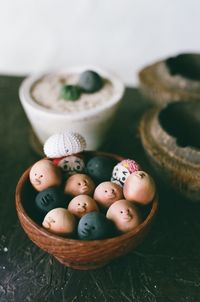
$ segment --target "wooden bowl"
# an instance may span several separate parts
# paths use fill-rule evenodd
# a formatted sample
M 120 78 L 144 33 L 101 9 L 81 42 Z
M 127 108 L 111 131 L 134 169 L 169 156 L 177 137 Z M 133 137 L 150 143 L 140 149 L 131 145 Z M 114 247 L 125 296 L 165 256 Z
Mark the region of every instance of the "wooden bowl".
M 140 122 L 140 135 L 143 146 L 153 165 L 158 174 L 171 186 L 185 197 L 193 201 L 200 201 L 200 141 L 199 137 L 200 129 L 200 102 L 196 101 L 187 101 L 183 102 L 177 102 L 169 104 L 163 108 L 152 109 L 145 113 Z
M 145 219 L 137 228 L 125 234 L 111 238 L 102 240 L 84 241 L 73 239 L 64 238 L 50 233 L 37 223 L 37 217 L 35 217 L 31 206 L 33 204 L 36 193 L 29 182 L 29 175 L 30 167 L 24 173 L 19 180 L 16 190 L 16 209 L 22 227 L 30 239 L 38 246 L 45 251 L 52 255 L 63 264 L 70 267 L 83 270 L 94 269 L 102 266 L 114 259 L 127 253 L 141 243 L 146 235 L 149 231 L 158 208 L 158 200 L 156 196 Z M 104 155 L 115 159 L 120 162 L 123 158 L 119 156 L 107 153 L 86 151 L 84 152 L 87 156 Z
M 173 101 L 177 101 L 200 100 L 200 54 L 180 54 L 180 55 L 162 60 L 148 66 L 142 69 L 139 73 L 139 79 L 141 91 L 157 105 L 163 105 Z

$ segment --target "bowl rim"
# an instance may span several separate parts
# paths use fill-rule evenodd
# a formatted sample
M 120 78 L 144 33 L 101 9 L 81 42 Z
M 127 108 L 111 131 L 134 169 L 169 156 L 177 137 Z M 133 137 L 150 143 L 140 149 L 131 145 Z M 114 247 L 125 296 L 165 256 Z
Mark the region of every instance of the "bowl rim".
M 138 72 L 138 75 L 139 85 L 141 89 L 148 89 L 152 92 L 154 96 L 150 98 L 152 98 L 155 102 L 156 100 L 159 104 L 162 103 L 163 105 L 163 99 L 165 100 L 164 104 L 169 102 L 178 101 L 186 101 L 190 99 L 194 99 L 199 101 L 200 97 L 200 96 L 199 92 L 194 89 L 188 90 L 189 89 L 184 89 L 180 87 L 177 85 L 172 88 L 172 86 L 166 84 L 165 81 L 161 80 L 157 73 L 158 69 L 161 65 L 165 64 L 166 59 L 162 59 L 142 67 Z M 190 80 L 186 78 L 179 76 L 182 79 L 189 84 L 190 83 L 194 83 L 198 82 L 199 84 L 199 81 Z M 157 99 L 155 100 L 155 95 L 157 95 Z M 166 74 L 170 75 L 169 73 Z
M 153 108 L 150 109 L 145 112 L 140 120 L 139 131 L 143 146 L 145 146 L 145 141 L 152 145 L 159 153 L 163 155 L 167 158 L 168 162 L 171 162 L 173 167 L 175 162 L 179 162 L 183 169 L 183 165 L 188 167 L 192 169 L 199 170 L 200 165 L 199 160 L 200 150 L 192 147 L 188 145 L 189 146 L 179 146 L 177 143 L 177 138 L 174 136 L 168 133 L 159 120 L 161 112 L 165 111 L 169 107 L 178 105 L 181 106 L 185 104 L 185 102 L 199 102 L 196 100 L 192 100 L 190 101 L 186 101 L 182 102 L 176 101 L 168 103 L 161 107 Z M 148 154 L 152 154 L 153 159 L 155 157 L 152 152 L 148 145 L 144 148 Z M 193 161 L 188 158 L 188 154 L 193 154 Z M 164 140 L 157 139 L 162 136 Z
M 44 228 L 35 222 L 26 212 L 22 204 L 21 199 L 21 190 L 24 184 L 29 178 L 29 172 L 32 166 L 32 164 L 29 168 L 24 171 L 19 180 L 16 187 L 15 198 L 15 202 L 16 206 L 17 214 L 23 215 L 24 219 L 36 230 L 41 234 L 46 237 L 50 239 L 56 240 L 56 242 L 65 243 L 77 244 L 82 247 L 87 246 L 91 247 L 95 247 L 99 244 L 114 243 L 114 242 L 123 241 L 135 236 L 141 232 L 153 219 L 158 209 L 158 197 L 157 192 L 152 201 L 152 206 L 150 211 L 145 219 L 135 228 L 131 231 L 111 238 L 102 239 L 98 240 L 84 240 L 74 239 L 66 237 L 62 237 L 58 235 L 49 232 Z M 98 155 L 103 155 L 120 159 L 124 159 L 125 158 L 112 153 L 93 151 L 84 151 L 87 153 L 92 152 Z
M 88 66 L 77 66 L 68 68 L 49 70 L 26 77 L 22 82 L 19 89 L 19 97 L 21 102 L 23 106 L 29 107 L 33 111 L 38 113 L 39 112 L 50 117 L 57 117 L 65 119 L 73 120 L 74 121 L 85 118 L 87 119 L 92 116 L 98 114 L 107 109 L 108 109 L 118 103 L 122 99 L 125 90 L 125 86 L 121 79 L 113 74 L 100 68 L 100 67 L 90 65 Z M 102 104 L 92 108 L 83 110 L 79 112 L 58 112 L 53 109 L 47 108 L 37 103 L 36 102 L 31 95 L 30 91 L 31 91 L 33 85 L 43 77 L 49 74 L 58 74 L 74 72 L 75 73 L 80 73 L 84 71 L 91 69 L 97 72 L 104 78 L 109 79 L 114 87 L 114 94 L 107 101 Z

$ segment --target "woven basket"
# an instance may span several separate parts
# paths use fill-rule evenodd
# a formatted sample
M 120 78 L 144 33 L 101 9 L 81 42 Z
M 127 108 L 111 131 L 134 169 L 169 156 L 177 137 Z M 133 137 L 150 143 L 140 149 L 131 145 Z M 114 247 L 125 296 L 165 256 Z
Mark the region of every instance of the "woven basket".
M 162 60 L 164 61 L 159 61 L 146 67 L 139 71 L 138 78 L 139 76 L 139 82 L 140 88 L 143 94 L 148 98 L 156 105 L 163 105 L 170 102 L 177 101 L 200 100 L 200 86 L 198 89 L 194 89 L 194 86 L 198 83 L 195 81 L 189 80 L 180 76 L 176 76 L 172 77 L 167 69 L 168 68 L 162 68 L 166 66 L 166 60 Z M 200 55 L 194 54 L 189 55 L 192 61 L 195 59 L 198 64 L 198 69 L 200 65 L 200 59 Z M 172 58 L 174 59 L 178 58 L 182 55 Z M 174 82 L 172 81 L 174 77 Z
M 186 198 L 194 202 L 200 202 L 200 163 L 199 134 L 198 130 L 200 129 L 200 103 L 197 101 L 184 102 L 170 103 L 164 108 L 151 109 L 145 113 L 141 120 L 139 130 L 140 136 L 144 149 L 146 152 L 154 169 L 157 173 L 159 177 L 163 179 L 165 183 L 172 187 L 176 191 Z M 178 136 L 175 135 L 174 131 L 177 131 Z M 195 140 L 193 147 L 191 142 Z M 161 115 L 162 116 L 163 124 L 161 121 Z M 173 128 L 172 124 L 176 125 Z

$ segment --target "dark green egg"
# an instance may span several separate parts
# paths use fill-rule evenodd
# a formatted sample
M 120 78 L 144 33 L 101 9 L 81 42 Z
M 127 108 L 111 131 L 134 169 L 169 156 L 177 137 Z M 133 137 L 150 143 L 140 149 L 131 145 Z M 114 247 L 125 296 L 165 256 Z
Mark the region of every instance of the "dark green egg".
M 80 88 L 78 86 L 72 85 L 65 85 L 61 87 L 60 93 L 60 97 L 66 100 L 76 100 L 80 98 L 81 92 Z
M 89 160 L 86 166 L 86 168 L 87 172 L 90 176 L 97 184 L 106 181 L 110 181 L 112 174 L 113 169 L 114 167 L 118 162 L 115 160 L 109 157 L 103 156 L 95 156 Z
M 82 217 L 79 222 L 78 227 L 78 237 L 83 240 L 96 240 L 110 237 L 112 233 L 112 224 L 102 213 L 96 212 L 90 212 Z
M 66 207 L 67 203 L 66 199 L 69 198 L 65 196 L 61 190 L 61 189 L 54 187 L 50 187 L 52 188 L 48 188 L 40 192 L 36 195 L 35 202 L 37 209 L 44 214 L 46 214 L 51 210 L 55 208 L 62 207 Z
M 103 84 L 103 80 L 99 74 L 94 71 L 90 70 L 84 71 L 86 72 L 81 73 L 79 81 L 79 85 L 82 89 L 84 91 L 88 93 L 93 93 L 98 91 L 102 88 Z

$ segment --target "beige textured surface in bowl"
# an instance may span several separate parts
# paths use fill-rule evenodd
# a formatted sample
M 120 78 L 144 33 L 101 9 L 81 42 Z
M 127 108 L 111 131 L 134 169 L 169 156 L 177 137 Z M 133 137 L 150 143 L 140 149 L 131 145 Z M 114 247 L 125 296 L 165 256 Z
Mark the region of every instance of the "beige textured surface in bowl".
M 69 129 L 72 131 L 80 133 L 87 141 L 87 150 L 95 150 L 102 144 L 106 137 L 106 134 L 113 121 L 116 112 L 123 97 L 124 91 L 124 84 L 115 76 L 96 67 L 88 66 L 69 68 L 65 70 L 59 70 L 47 73 L 46 74 L 80 73 L 86 70 L 91 69 L 99 73 L 103 78 L 108 79 L 113 87 L 113 92 L 111 97 L 97 106 L 77 112 L 59 112 L 52 110 L 54 109 L 47 108 L 37 103 L 33 98 L 31 92 L 32 88 L 45 74 L 39 74 L 28 77 L 22 83 L 20 87 L 19 94 L 21 103 L 28 118 L 33 130 L 41 144 L 45 142 L 47 138 L 53 134 Z

